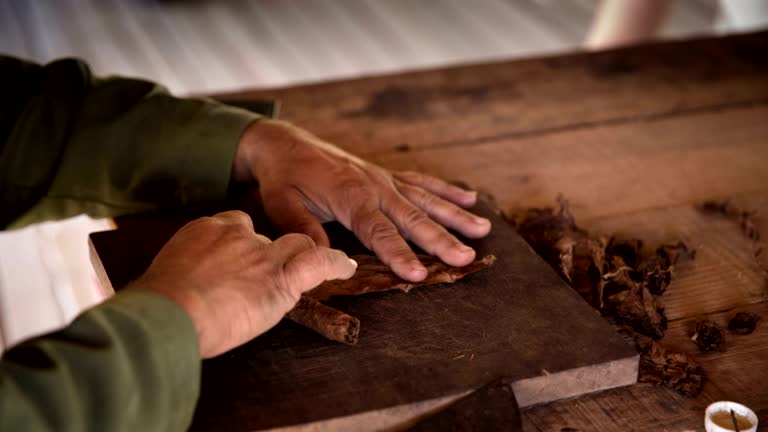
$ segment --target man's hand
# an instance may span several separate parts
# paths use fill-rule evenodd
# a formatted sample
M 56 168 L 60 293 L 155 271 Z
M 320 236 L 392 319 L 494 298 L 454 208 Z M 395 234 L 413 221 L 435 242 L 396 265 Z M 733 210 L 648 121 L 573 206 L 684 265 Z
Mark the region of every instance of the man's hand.
M 454 266 L 465 266 L 475 259 L 475 251 L 462 243 L 445 229 L 449 227 L 470 238 L 479 238 L 488 234 L 491 227 L 490 220 L 476 216 L 461 208 L 475 205 L 476 194 L 453 186 L 439 179 L 416 173 L 393 173 L 355 157 L 305 131 L 280 121 L 264 120 L 255 123 L 248 128 L 241 139 L 233 169 L 233 180 L 240 182 L 258 182 L 264 205 L 269 217 L 286 232 L 306 233 L 319 245 L 328 247 L 329 241 L 320 223 L 336 220 L 355 233 L 365 246 L 372 250 L 402 278 L 417 282 L 427 277 L 427 271 L 407 244 L 407 238 L 427 252 Z
M 318 246 L 308 236 L 301 234 L 289 234 L 272 242 L 264 236 L 256 234 L 250 217 L 243 212 L 231 211 L 191 222 L 178 231 L 159 253 L 148 270 L 133 286 L 154 291 L 170 298 L 187 311 L 196 325 L 202 358 L 213 357 L 242 344 L 273 327 L 297 302 L 301 294 L 327 280 L 350 278 L 354 273 L 356 264 L 340 251 Z

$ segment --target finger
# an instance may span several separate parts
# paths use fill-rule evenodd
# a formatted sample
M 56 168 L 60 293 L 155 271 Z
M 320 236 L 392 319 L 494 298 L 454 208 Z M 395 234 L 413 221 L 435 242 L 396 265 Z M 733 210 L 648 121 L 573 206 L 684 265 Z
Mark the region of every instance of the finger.
M 434 220 L 445 227 L 453 229 L 465 236 L 471 238 L 481 238 L 485 236 L 490 232 L 491 226 L 491 222 L 487 219 L 473 214 L 419 187 L 406 184 L 398 185 L 398 190 L 412 203 Z
M 438 257 L 447 264 L 454 266 L 463 266 L 472 262 L 475 258 L 476 254 L 473 249 L 463 244 L 443 227 L 428 217 L 425 213 L 402 197 L 396 195 L 383 211 L 390 217 L 405 236 L 427 252 Z
M 430 176 L 415 172 L 401 172 L 393 174 L 394 178 L 404 183 L 422 188 L 440 197 L 463 207 L 470 207 L 476 204 L 477 193 L 474 191 L 469 191 L 450 184 L 440 179 Z
M 420 262 L 390 219 L 378 209 L 367 210 L 359 209 L 354 214 L 352 220 L 352 230 L 363 243 L 370 249 L 399 276 L 409 281 L 420 281 L 427 277 L 427 270 Z
M 278 260 L 281 264 L 289 260 L 304 251 L 316 248 L 316 243 L 308 236 L 304 234 L 293 233 L 282 236 L 274 241 L 269 249 L 269 253 Z
M 324 247 L 316 247 L 301 252 L 288 261 L 284 267 L 284 275 L 288 289 L 298 298 L 301 294 L 316 287 L 326 280 L 347 279 L 353 276 L 358 265 L 341 251 Z
M 280 194 L 275 193 L 264 196 L 264 202 L 269 204 L 265 205 L 268 216 L 283 232 L 290 233 L 298 233 L 305 234 L 314 240 L 317 245 L 328 247 L 330 242 L 326 233 L 319 221 L 306 207 L 304 198 L 299 193 L 292 190 L 288 190 Z
M 251 231 L 255 231 L 251 217 L 246 213 L 242 211 L 236 210 L 218 213 L 211 217 L 213 220 L 219 223 L 237 225 L 242 225 L 246 227 Z

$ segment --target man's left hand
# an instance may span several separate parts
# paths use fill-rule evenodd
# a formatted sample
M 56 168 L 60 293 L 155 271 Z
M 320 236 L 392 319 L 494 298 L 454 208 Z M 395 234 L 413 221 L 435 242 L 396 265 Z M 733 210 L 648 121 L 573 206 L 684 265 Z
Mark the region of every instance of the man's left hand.
M 258 182 L 267 215 L 286 232 L 306 233 L 320 246 L 329 246 L 329 240 L 320 223 L 336 220 L 355 233 L 357 237 L 399 276 L 410 281 L 419 281 L 427 277 L 427 271 L 407 244 L 406 239 L 450 265 L 463 266 L 475 260 L 475 251 L 461 242 L 445 228 L 450 228 L 469 238 L 482 238 L 491 230 L 491 222 L 464 209 L 475 204 L 476 193 L 458 188 L 436 178 L 413 172 L 392 173 L 380 167 L 362 160 L 303 130 L 284 122 L 273 120 L 262 120 L 250 125 L 241 139 L 233 169 L 233 180 L 240 182 Z

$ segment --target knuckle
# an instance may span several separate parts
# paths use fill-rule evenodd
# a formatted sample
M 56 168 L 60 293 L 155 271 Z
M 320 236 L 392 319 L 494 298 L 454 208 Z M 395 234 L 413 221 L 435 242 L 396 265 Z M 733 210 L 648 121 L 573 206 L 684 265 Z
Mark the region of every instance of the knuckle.
M 361 179 L 357 178 L 349 178 L 339 181 L 336 187 L 343 192 L 345 198 L 351 202 L 356 202 L 370 197 L 371 193 L 365 182 Z
M 418 178 L 420 174 L 416 172 L 411 170 L 406 170 L 408 171 L 401 171 L 396 174 L 396 176 L 406 181 L 411 180 Z
M 426 224 L 429 224 L 431 221 L 423 212 L 416 208 L 410 208 L 405 210 L 401 218 L 402 223 L 409 229 L 417 229 L 422 227 Z
M 425 209 L 432 209 L 439 206 L 439 200 L 437 196 L 433 194 L 422 189 L 416 190 L 416 194 L 417 205 Z
M 299 286 L 301 282 L 300 275 L 296 274 L 296 267 L 289 267 L 287 263 L 283 262 L 279 268 L 276 279 L 275 286 L 276 291 L 285 296 L 292 301 L 298 301 L 302 291 Z
M 248 214 L 241 210 L 231 210 L 224 213 L 228 214 L 239 219 L 245 219 L 249 218 Z
M 276 289 L 289 303 L 294 304 L 298 302 L 300 298 L 302 291 L 301 289 L 297 287 L 297 283 L 292 281 L 298 280 L 294 277 L 291 277 L 290 275 L 283 273 L 281 280 L 275 285 L 277 285 Z
M 316 243 L 312 238 L 305 234 L 301 233 L 292 233 L 285 236 L 291 241 L 304 246 L 308 249 L 312 249 L 316 247 Z
M 376 240 L 385 240 L 390 239 L 398 235 L 397 231 L 387 222 L 382 220 L 380 221 L 375 221 L 369 224 L 367 228 L 367 235 L 369 239 Z
M 209 227 L 214 227 L 218 225 L 216 221 L 213 217 L 202 217 L 189 222 L 182 227 L 178 232 L 185 232 L 190 230 L 205 229 L 209 229 Z
M 244 237 L 250 235 L 252 232 L 247 226 L 239 224 L 229 224 L 224 227 L 225 232 L 229 235 L 233 237 Z

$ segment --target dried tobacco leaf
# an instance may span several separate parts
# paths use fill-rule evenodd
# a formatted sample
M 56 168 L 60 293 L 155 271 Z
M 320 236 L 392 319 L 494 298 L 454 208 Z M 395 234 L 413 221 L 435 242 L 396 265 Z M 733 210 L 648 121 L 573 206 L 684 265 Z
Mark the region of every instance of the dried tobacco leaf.
M 647 258 L 639 265 L 638 270 L 643 280 L 651 293 L 655 295 L 659 295 L 663 293 L 671 282 L 672 274 L 675 264 L 684 259 L 686 260 L 695 258 L 695 250 L 690 249 L 684 242 L 680 241 L 673 244 L 665 244 L 656 249 L 655 254 Z
M 569 210 L 568 201 L 558 196 L 560 208 L 556 213 L 552 208 L 540 209 L 532 208 L 510 219 L 518 231 L 538 254 L 561 274 L 581 296 L 596 308 L 600 309 L 600 300 L 597 289 L 601 279 L 605 256 L 606 238 L 599 236 L 592 236 L 586 231 L 579 228 Z
M 567 263 L 561 267 L 561 255 L 566 254 L 566 261 L 570 259 L 570 249 L 578 238 L 586 234 L 575 225 L 575 221 L 569 210 L 567 201 L 560 197 L 560 208 L 557 213 L 551 208 L 540 209 L 534 208 L 528 209 L 522 214 L 510 219 L 518 231 L 538 254 L 543 257 L 546 261 L 558 269 L 570 280 L 571 264 Z
M 529 209 L 513 218 L 513 224 L 534 249 L 539 254 L 566 279 L 577 292 L 604 315 L 655 339 L 662 338 L 667 325 L 662 305 L 653 296 L 663 293 L 671 282 L 674 265 L 683 258 L 693 258 L 696 254 L 682 242 L 663 245 L 650 254 L 643 253 L 643 241 L 638 239 L 621 239 L 613 237 L 608 240 L 603 236 L 592 234 L 578 227 L 569 209 L 567 201 L 559 197 L 560 210 L 546 209 Z
M 651 341 L 641 353 L 638 381 L 658 384 L 662 384 L 673 389 L 686 397 L 696 397 L 700 392 L 705 377 L 703 368 L 686 355 L 682 353 L 668 351 L 655 341 Z
M 645 284 L 639 283 L 631 278 L 631 268 L 623 267 L 616 271 L 604 275 L 600 291 L 604 297 L 605 309 L 606 314 L 619 322 L 630 326 L 636 331 L 655 339 L 662 338 L 667 327 L 667 320 L 662 306 L 652 296 Z
M 433 256 L 419 255 L 419 259 L 428 271 L 428 275 L 422 282 L 411 282 L 400 278 L 385 264 L 374 256 L 366 255 L 360 255 L 351 257 L 359 264 L 354 276 L 347 280 L 335 280 L 325 282 L 304 295 L 320 301 L 326 300 L 334 296 L 342 296 L 359 295 L 373 292 L 393 290 L 401 290 L 407 292 L 413 288 L 441 283 L 451 283 L 492 264 L 497 260 L 495 256 L 489 255 L 475 261 L 464 267 L 451 267 Z
M 759 315 L 755 313 L 739 312 L 729 321 L 728 326 L 729 331 L 734 334 L 745 335 L 751 334 L 755 330 L 757 323 L 760 319 Z
M 701 352 L 705 352 L 720 351 L 724 352 L 726 347 L 725 342 L 725 336 L 722 330 L 714 321 L 708 320 L 698 320 L 696 324 L 696 329 L 691 338 L 696 344 Z
M 641 251 L 643 244 L 642 240 L 636 239 L 619 239 L 612 236 L 606 248 L 605 255 L 612 260 L 615 258 L 621 258 L 622 264 L 616 267 L 626 266 L 636 269 L 642 260 Z

